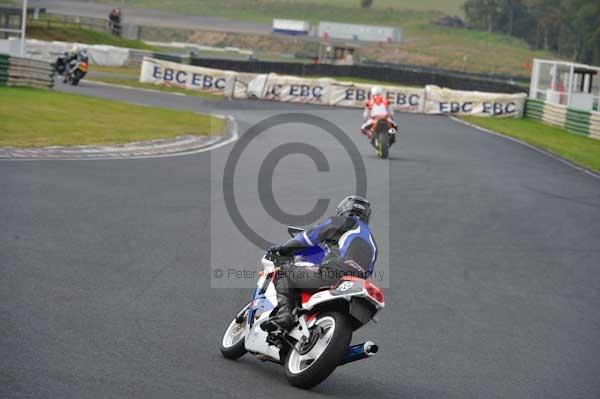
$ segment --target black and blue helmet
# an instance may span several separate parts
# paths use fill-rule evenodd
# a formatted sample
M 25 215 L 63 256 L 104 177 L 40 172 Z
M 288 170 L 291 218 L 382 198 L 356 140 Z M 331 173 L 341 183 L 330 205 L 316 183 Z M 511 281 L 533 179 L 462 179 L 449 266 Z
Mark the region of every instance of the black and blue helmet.
M 337 211 L 338 215 L 351 216 L 356 216 L 360 218 L 363 222 L 368 224 L 370 219 L 371 211 L 371 207 L 369 201 L 365 198 L 361 196 L 356 195 L 348 196 L 341 201 L 337 207 Z

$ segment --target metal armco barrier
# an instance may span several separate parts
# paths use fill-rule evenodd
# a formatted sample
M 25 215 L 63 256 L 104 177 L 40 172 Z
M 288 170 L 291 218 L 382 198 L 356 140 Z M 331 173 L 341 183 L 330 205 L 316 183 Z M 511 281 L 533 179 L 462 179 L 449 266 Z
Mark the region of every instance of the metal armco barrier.
M 54 70 L 51 63 L 32 59 L 0 55 L 0 86 L 24 86 L 42 88 L 51 88 L 54 84 Z
M 548 124 L 564 128 L 570 132 L 591 137 L 596 139 L 600 139 L 600 112 L 576 110 L 565 106 L 552 104 L 539 100 L 531 100 L 527 100 L 525 114 L 529 118 L 540 120 Z

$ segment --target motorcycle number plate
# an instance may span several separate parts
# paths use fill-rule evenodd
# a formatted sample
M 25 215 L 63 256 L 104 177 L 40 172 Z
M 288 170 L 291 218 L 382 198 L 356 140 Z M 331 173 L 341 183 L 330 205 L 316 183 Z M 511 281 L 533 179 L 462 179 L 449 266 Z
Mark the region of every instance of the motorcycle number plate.
M 363 290 L 363 283 L 358 281 L 342 281 L 336 286 L 335 290 L 332 290 L 331 293 L 333 295 L 344 295 L 358 292 Z

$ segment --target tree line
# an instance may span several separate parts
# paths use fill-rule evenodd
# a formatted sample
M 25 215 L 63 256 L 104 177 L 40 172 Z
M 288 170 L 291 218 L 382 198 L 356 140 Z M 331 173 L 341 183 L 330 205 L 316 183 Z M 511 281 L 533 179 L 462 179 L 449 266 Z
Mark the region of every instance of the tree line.
M 600 65 L 600 0 L 467 0 L 463 7 L 465 12 L 466 20 L 470 27 L 491 32 L 498 32 L 524 39 L 532 48 L 550 50 L 579 62 Z

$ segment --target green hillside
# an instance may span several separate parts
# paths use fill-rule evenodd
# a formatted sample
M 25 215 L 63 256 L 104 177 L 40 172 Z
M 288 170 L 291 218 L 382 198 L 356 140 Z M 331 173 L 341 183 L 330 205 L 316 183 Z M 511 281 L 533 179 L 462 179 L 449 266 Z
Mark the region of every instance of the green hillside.
M 428 21 L 431 17 L 446 14 L 456 15 L 462 14 L 461 7 L 463 0 L 412 0 L 404 1 L 382 0 L 375 0 L 373 6 L 368 9 L 360 8 L 358 0 L 211 0 L 126 0 L 120 1 L 100 0 L 118 5 L 160 9 L 181 13 L 223 17 L 227 18 L 270 23 L 273 18 L 288 18 L 308 20 L 313 23 L 324 20 L 397 26 L 401 24 L 415 24 Z
M 444 15 L 463 15 L 461 7 L 464 0 L 375 0 L 370 9 L 361 9 L 359 0 L 170 0 L 124 0 L 124 6 L 151 8 L 181 13 L 212 16 L 266 23 L 271 23 L 273 18 L 286 18 L 307 20 L 313 23 L 324 20 L 352 23 L 377 24 L 404 28 L 406 39 L 403 43 L 380 48 L 373 46 L 360 51 L 367 59 L 389 62 L 405 63 L 478 72 L 489 72 L 529 76 L 528 68 L 533 58 L 555 58 L 551 53 L 540 51 L 531 51 L 524 41 L 504 35 L 477 31 L 440 27 L 430 23 Z M 245 35 L 238 45 L 229 37 L 222 39 L 230 45 L 237 45 L 253 48 L 252 37 Z

